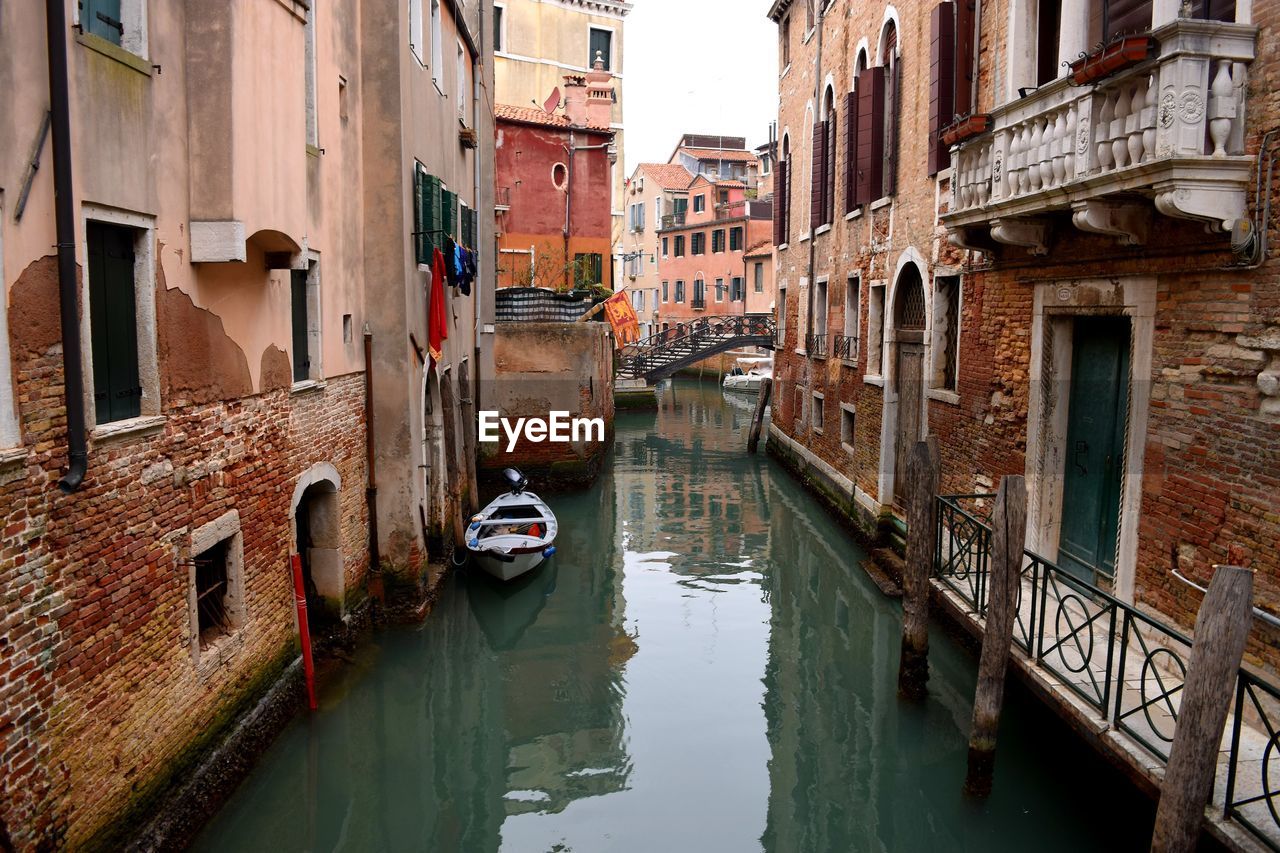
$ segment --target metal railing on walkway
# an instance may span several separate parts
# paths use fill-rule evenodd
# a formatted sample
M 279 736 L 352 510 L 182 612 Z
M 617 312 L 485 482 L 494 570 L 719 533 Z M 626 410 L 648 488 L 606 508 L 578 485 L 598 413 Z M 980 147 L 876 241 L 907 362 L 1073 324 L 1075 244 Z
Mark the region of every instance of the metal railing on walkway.
M 1013 641 L 1028 661 L 1089 708 L 1094 715 L 1130 739 L 1163 767 L 1172 745 L 1192 641 L 1188 636 L 1031 551 L 1025 551 Z M 1242 668 L 1238 675 L 1235 708 L 1227 728 L 1231 747 L 1220 754 L 1214 804 L 1264 845 L 1280 852 L 1280 767 L 1270 765 L 1280 751 L 1280 690 Z M 996 496 L 992 494 L 939 496 L 934 565 L 935 580 L 961 600 L 978 621 L 986 618 L 991 531 L 984 510 Z

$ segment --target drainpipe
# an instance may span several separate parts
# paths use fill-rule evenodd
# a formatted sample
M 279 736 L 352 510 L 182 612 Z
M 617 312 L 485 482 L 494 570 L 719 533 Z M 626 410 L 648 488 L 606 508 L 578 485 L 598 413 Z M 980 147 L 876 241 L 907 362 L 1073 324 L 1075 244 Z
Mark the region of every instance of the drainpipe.
M 65 0 L 46 0 L 47 20 L 48 65 L 54 158 L 55 212 L 65 397 L 69 467 L 57 485 L 66 495 L 75 492 L 81 485 L 87 469 L 87 445 L 80 319 L 75 252 L 74 195 L 73 191 L 66 39 L 67 26 Z
M 822 61 L 824 11 L 825 3 L 819 2 L 817 11 L 818 17 L 815 25 L 817 29 L 816 42 L 814 96 L 815 116 L 819 114 L 821 109 L 822 87 L 821 69 Z M 808 263 L 807 312 L 806 323 L 812 329 L 814 318 L 814 305 L 816 250 L 816 230 L 811 221 L 810 225 L 809 254 Z M 812 193 L 812 176 L 813 164 L 811 160 L 810 165 L 810 180 Z M 811 140 L 811 158 L 817 141 Z
M 565 223 L 563 235 L 564 257 L 564 285 L 567 291 L 570 286 L 570 236 L 572 221 L 572 208 L 571 203 L 573 187 L 574 164 L 576 148 L 575 134 L 571 129 L 569 138 L 566 186 L 565 215 Z

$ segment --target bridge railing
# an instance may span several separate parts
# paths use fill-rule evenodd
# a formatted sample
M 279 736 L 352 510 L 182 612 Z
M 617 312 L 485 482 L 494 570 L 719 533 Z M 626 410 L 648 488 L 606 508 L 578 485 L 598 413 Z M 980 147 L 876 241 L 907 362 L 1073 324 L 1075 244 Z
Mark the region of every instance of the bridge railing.
M 642 339 L 622 349 L 618 375 L 623 378 L 637 378 L 649 375 L 672 363 L 695 359 L 702 353 L 709 355 L 721 352 L 740 341 L 745 345 L 768 346 L 776 336 L 773 314 L 746 314 L 738 315 L 700 317 Z

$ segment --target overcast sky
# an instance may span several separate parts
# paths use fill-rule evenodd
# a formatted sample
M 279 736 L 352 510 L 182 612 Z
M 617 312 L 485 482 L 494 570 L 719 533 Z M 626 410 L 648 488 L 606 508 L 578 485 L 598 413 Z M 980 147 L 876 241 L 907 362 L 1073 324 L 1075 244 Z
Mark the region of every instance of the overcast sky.
M 633 0 L 635 6 L 626 18 L 624 32 L 624 112 L 626 173 L 629 177 L 640 162 L 666 162 L 683 132 L 746 137 L 749 148 L 767 142 L 769 124 L 777 115 L 777 28 L 766 16 L 769 0 Z

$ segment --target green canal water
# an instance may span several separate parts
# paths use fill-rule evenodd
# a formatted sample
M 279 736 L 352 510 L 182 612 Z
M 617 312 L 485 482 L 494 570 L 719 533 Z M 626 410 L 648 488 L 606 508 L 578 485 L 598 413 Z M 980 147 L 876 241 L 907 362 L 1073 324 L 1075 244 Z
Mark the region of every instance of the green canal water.
M 883 597 L 859 569 L 863 551 L 775 461 L 743 452 L 751 410 L 746 401 L 726 401 L 716 384 L 681 381 L 664 388 L 659 412 L 619 414 L 612 463 L 591 491 L 549 499 L 561 522 L 558 555 L 534 575 L 508 588 L 466 572 L 454 578 L 425 625 L 379 633 L 324 690 L 320 712 L 294 721 L 203 834 L 197 846 L 203 850 L 570 851 L 1074 851 L 1147 849 L 1152 807 L 1124 786 L 1052 716 L 1014 685 L 1007 696 L 993 796 L 981 803 L 960 795 L 975 674 L 974 658 L 941 631 L 932 638 L 930 699 L 920 707 L 900 703 L 895 694 L 900 605 Z

